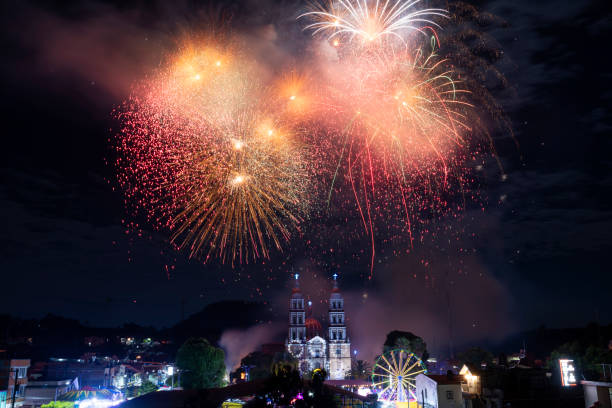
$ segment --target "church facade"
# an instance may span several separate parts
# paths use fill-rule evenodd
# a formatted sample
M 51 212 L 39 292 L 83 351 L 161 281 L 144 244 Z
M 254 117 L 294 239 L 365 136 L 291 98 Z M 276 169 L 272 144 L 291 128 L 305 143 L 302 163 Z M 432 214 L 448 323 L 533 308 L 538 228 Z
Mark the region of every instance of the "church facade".
M 305 375 L 317 368 L 322 368 L 326 370 L 330 379 L 342 379 L 346 378 L 351 368 L 351 357 L 350 342 L 346 329 L 344 307 L 344 300 L 338 288 L 337 274 L 334 274 L 334 286 L 329 297 L 328 328 L 324 332 L 321 325 L 312 315 L 312 304 L 310 300 L 306 306 L 304 298 L 299 286 L 299 275 L 295 274 L 295 285 L 292 291 L 289 307 L 289 329 L 286 344 L 287 349 L 299 362 L 300 374 Z

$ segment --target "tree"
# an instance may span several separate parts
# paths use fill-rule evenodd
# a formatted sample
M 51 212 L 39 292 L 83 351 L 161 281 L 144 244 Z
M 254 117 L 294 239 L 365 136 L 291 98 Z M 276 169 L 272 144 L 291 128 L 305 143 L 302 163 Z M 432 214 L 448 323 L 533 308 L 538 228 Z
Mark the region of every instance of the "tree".
M 249 374 L 249 380 L 253 380 L 262 379 L 266 378 L 270 376 L 272 372 L 273 360 L 273 356 L 269 354 L 260 352 L 261 351 L 256 351 L 249 354 L 241 360 L 241 367 L 247 367 Z M 241 368 L 237 369 L 240 370 Z
M 494 355 L 488 351 L 483 349 L 479 347 L 472 347 L 457 355 L 457 360 L 462 364 L 467 364 L 479 368 L 484 363 L 488 366 L 492 364 Z
M 200 338 L 190 338 L 180 347 L 177 353 L 177 365 L 181 373 L 181 385 L 186 389 L 200 389 L 218 387 L 222 385 L 226 370 L 224 361 L 225 355 L 222 349 L 212 346 L 206 339 Z
M 429 354 L 427 350 L 426 342 L 420 337 L 410 332 L 407 332 L 395 330 L 388 333 L 383 348 L 383 354 L 394 349 L 404 349 L 414 354 L 425 362 L 429 358 Z
M 286 352 L 281 352 L 275 353 L 274 357 L 273 357 L 271 370 L 273 374 L 278 374 L 279 369 L 283 369 L 287 367 L 287 366 L 294 370 L 298 370 L 298 366 L 299 362 L 291 353 L 284 351 Z
M 324 369 L 318 368 L 311 373 L 311 379 L 312 397 L 309 392 L 304 398 L 305 405 L 319 408 L 336 407 L 337 405 L 334 399 L 333 393 L 328 389 L 324 387 L 324 382 L 328 375 L 328 374 Z
M 370 377 L 372 373 L 372 368 L 370 364 L 366 361 L 362 360 L 357 360 L 352 362 L 351 369 L 347 375 L 352 379 L 360 379 L 364 380 Z
M 553 351 L 550 356 L 548 362 L 548 367 L 556 371 L 559 369 L 559 359 L 567 358 L 573 360 L 578 374 L 583 376 L 588 380 L 599 380 L 602 375 L 601 364 L 612 364 L 612 350 L 597 344 L 591 344 L 587 346 L 579 341 L 571 341 L 562 345 Z
M 158 390 L 158 386 L 157 386 L 153 383 L 150 381 L 144 381 L 140 387 L 140 394 L 138 395 L 143 395 L 148 393 L 157 391 Z
M 70 401 L 52 401 L 48 403 L 41 405 L 41 408 L 74 408 L 74 402 Z

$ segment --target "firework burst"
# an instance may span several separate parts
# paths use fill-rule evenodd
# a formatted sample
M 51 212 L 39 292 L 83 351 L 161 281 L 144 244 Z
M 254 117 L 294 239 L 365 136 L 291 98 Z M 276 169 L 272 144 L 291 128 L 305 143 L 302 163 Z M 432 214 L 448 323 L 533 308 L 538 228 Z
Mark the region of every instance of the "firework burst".
M 450 62 L 437 55 L 436 37 L 431 35 L 430 42 L 414 50 L 379 47 L 361 52 L 346 54 L 335 63 L 325 65 L 324 76 L 326 105 L 334 107 L 334 114 L 329 116 L 326 128 L 335 128 L 335 136 L 327 146 L 321 149 L 328 163 L 335 163 L 327 196 L 328 207 L 338 203 L 333 195 L 350 195 L 364 231 L 370 238 L 371 250 L 371 269 L 374 264 L 375 236 L 408 238 L 410 248 L 414 241 L 415 224 L 421 224 L 428 218 L 441 216 L 456 209 L 451 206 L 453 194 L 465 191 L 466 168 L 465 159 L 473 145 L 471 124 L 475 115 L 470 102 L 470 93 L 461 81 L 456 80 Z
M 465 70 L 455 71 L 456 56 L 451 61 L 441 57 L 436 20 L 449 16 L 445 10 L 432 8 L 418 9 L 419 0 L 333 0 L 325 5 L 318 4 L 298 18 L 310 18 L 313 35 L 326 34 L 322 49 L 329 58 L 309 55 L 313 60 L 287 71 L 281 65 L 265 69 L 242 49 L 229 41 L 224 45 L 211 41 L 185 46 L 153 75 L 138 84 L 118 114 L 122 124 L 119 142 L 118 177 L 126 192 L 126 205 L 160 229 L 169 231 L 171 243 L 204 260 L 215 256 L 233 264 L 271 256 L 272 250 L 281 250 L 293 235 L 302 233 L 305 219 L 316 232 L 331 220 L 338 220 L 336 242 L 331 245 L 322 232 L 319 245 L 326 245 L 325 251 L 348 244 L 353 236 L 371 241 L 370 273 L 374 266 L 377 242 L 408 243 L 407 251 L 428 231 L 428 221 L 461 211 L 470 195 L 470 162 L 477 160 L 482 122 L 478 113 L 484 90 L 474 86 Z M 414 32 L 425 34 L 411 39 L 409 34 Z
M 435 8 L 419 9 L 415 7 L 421 0 L 408 1 L 398 0 L 330 0 L 327 4 L 316 3 L 312 6 L 312 10 L 302 14 L 298 18 L 308 18 L 314 21 L 305 27 L 313 31 L 313 35 L 320 33 L 327 33 L 330 40 L 336 37 L 347 37 L 350 43 L 357 38 L 363 43 L 369 43 L 390 38 L 394 38 L 403 43 L 405 42 L 406 34 L 413 31 L 424 32 L 423 26 L 429 26 L 440 27 L 431 18 L 435 16 L 447 17 L 447 11 Z M 334 46 L 339 45 L 339 40 L 335 39 Z
M 237 56 L 204 49 L 199 52 L 183 52 L 161 71 L 138 87 L 119 115 L 123 125 L 119 148 L 121 156 L 119 160 L 120 180 L 137 213 L 142 213 L 160 228 L 170 230 L 173 244 L 188 250 L 191 256 L 207 258 L 216 255 L 233 263 L 269 256 L 271 246 L 280 249 L 307 213 L 307 177 L 300 147 L 280 117 L 260 107 L 268 105 L 260 101 L 266 95 L 248 64 Z

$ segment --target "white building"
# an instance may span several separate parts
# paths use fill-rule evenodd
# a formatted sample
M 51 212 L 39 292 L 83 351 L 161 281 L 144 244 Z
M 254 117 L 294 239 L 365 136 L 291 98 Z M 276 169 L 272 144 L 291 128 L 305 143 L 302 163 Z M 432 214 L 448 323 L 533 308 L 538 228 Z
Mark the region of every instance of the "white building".
M 612 382 L 592 381 L 581 381 L 582 387 L 583 385 L 585 404 L 585 408 L 592 408 L 597 402 L 601 408 L 612 406 Z
M 461 378 L 457 376 L 418 374 L 416 378 L 416 395 L 419 406 L 423 408 L 463 408 L 464 404 L 461 387 Z
M 304 375 L 317 368 L 326 369 L 331 380 L 344 379 L 351 368 L 351 360 L 350 341 L 348 337 L 345 322 L 344 301 L 338 288 L 337 279 L 337 274 L 334 274 L 334 285 L 329 301 L 329 326 L 325 340 L 321 324 L 311 316 L 306 317 L 306 311 L 304 303 L 304 299 L 299 286 L 299 275 L 295 274 L 295 283 L 290 301 L 289 316 L 289 330 L 286 345 L 288 351 L 298 359 L 300 372 Z M 310 302 L 307 310 L 312 311 Z

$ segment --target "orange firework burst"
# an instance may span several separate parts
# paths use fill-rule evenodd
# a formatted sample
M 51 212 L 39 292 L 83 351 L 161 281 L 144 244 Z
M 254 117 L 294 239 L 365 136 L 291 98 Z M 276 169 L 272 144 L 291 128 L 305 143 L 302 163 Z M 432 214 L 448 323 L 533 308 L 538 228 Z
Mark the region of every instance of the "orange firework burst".
M 280 249 L 307 213 L 306 193 L 308 184 L 300 146 L 279 118 L 263 109 L 260 99 L 267 94 L 257 82 L 254 69 L 234 52 L 222 53 L 211 47 L 199 50 L 187 49 L 136 91 L 120 116 L 123 123 L 121 150 L 120 179 L 128 194 L 149 219 L 172 231 L 172 242 L 188 249 L 191 255 L 208 257 L 217 255 L 234 263 L 269 256 L 270 245 Z
M 394 228 L 392 220 L 400 220 L 399 229 L 407 234 L 412 246 L 414 221 L 422 219 L 423 214 L 439 215 L 449 211 L 448 201 L 442 197 L 462 188 L 465 173 L 464 158 L 469 149 L 473 113 L 468 91 L 462 88 L 462 82 L 454 79 L 449 62 L 437 56 L 435 36 L 432 36 L 428 53 L 422 47 L 412 51 L 379 47 L 345 55 L 338 62 L 326 65 L 325 80 L 329 102 L 340 113 L 333 116 L 341 143 L 330 147 L 329 154 L 336 163 L 333 179 L 328 192 L 328 207 L 332 201 L 332 192 L 343 190 L 342 179 L 346 181 L 351 192 L 365 232 L 370 236 L 373 256 L 375 252 L 374 235 L 382 226 L 376 226 L 376 219 L 383 220 L 384 228 Z
M 172 244 L 206 260 L 214 255 L 233 264 L 270 256 L 274 249 L 281 250 L 312 213 L 325 217 L 308 224 L 316 228 L 336 217 L 343 231 L 331 248 L 355 237 L 371 241 L 371 272 L 376 251 L 375 235 L 384 241 L 403 240 L 411 250 L 416 229 L 425 234 L 429 220 L 461 210 L 469 193 L 470 170 L 466 163 L 478 156 L 480 123 L 472 98 L 477 101 L 454 72 L 452 63 L 439 56 L 437 22 L 448 13 L 439 9 L 416 9 L 420 0 L 332 0 L 325 6 L 317 6 L 300 16 L 314 19 L 308 28 L 328 36 L 306 62 L 287 72 L 281 65 L 264 67 L 233 42 L 201 41 L 185 46 L 151 77 L 141 82 L 118 115 L 122 123 L 118 158 L 119 179 L 127 194 L 126 203 L 161 229 L 169 230 Z M 317 203 L 327 200 L 327 211 L 318 211 Z M 415 38 L 408 38 L 411 32 L 421 33 Z M 327 237 L 319 236 L 322 246 Z

